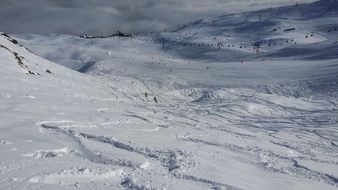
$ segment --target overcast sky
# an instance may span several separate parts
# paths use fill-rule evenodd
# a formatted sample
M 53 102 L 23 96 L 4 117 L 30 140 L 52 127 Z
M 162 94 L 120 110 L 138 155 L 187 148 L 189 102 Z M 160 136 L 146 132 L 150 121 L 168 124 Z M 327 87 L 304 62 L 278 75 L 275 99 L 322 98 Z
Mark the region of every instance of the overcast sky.
M 234 12 L 253 10 L 275 6 L 294 4 L 297 2 L 312 2 L 315 0 L 301 0 L 297 1 L 293 0 L 0 0 L 0 31 L 16 34 L 24 33 L 43 34 L 71 34 L 75 35 L 88 34 L 105 35 L 120 30 L 133 33 L 155 31 L 185 23 L 199 19 L 217 16 Z

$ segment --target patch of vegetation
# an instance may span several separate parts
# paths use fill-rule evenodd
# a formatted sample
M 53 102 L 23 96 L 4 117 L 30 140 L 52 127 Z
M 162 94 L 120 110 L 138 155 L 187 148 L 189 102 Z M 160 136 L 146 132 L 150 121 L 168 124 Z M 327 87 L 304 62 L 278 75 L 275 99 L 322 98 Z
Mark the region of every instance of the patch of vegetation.
M 13 55 L 19 66 L 25 69 L 27 69 L 28 71 L 28 75 L 29 74 L 36 75 L 40 75 L 39 73 L 28 70 L 29 69 L 28 68 L 28 66 L 23 63 L 24 57 L 20 56 L 17 52 L 12 51 L 8 48 L 5 46 L 0 44 L 0 48 L 2 48 L 6 50 L 12 54 L 13 54 Z M 1 35 L 3 35 L 2 33 Z

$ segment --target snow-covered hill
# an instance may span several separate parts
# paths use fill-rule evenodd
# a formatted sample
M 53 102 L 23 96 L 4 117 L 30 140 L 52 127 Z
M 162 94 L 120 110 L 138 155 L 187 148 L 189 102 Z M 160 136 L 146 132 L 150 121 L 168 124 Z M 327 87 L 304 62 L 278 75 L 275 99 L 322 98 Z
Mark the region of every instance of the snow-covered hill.
M 167 32 L 124 38 L 88 39 L 64 35 L 53 36 L 21 35 L 14 38 L 1 34 L 0 39 L 0 62 L 2 66 L 0 73 L 0 112 L 1 118 L 0 131 L 0 189 L 195 189 L 337 189 L 338 185 L 338 92 L 337 22 L 338 5 L 337 1 L 321 1 L 312 4 L 284 7 L 239 14 L 225 15 L 212 20 L 202 20 Z

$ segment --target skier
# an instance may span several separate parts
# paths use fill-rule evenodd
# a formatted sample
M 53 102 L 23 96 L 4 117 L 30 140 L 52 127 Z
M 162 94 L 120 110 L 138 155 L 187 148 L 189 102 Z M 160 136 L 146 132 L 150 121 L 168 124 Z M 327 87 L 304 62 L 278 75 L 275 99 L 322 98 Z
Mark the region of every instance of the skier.
M 260 51 L 259 52 L 260 47 L 258 46 L 257 45 L 256 50 L 257 55 Z

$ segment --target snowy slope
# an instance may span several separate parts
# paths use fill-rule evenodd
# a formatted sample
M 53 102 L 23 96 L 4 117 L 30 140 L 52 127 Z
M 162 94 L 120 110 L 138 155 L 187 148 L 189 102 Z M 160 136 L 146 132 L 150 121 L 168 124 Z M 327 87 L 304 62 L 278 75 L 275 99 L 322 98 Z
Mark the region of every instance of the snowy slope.
M 46 59 L 41 58 L 16 44 L 8 37 L 0 35 L 0 59 L 3 66 L 0 72 L 0 112 L 1 116 L 0 135 L 0 189 L 194 189 L 338 189 L 338 130 L 337 120 L 338 108 L 337 91 L 338 61 L 335 53 L 338 45 L 331 43 L 336 40 L 338 32 L 334 30 L 338 23 L 334 16 L 337 12 L 335 1 L 321 1 L 312 4 L 271 9 L 255 12 L 222 16 L 210 21 L 199 21 L 170 32 L 140 36 L 133 38 L 84 39 L 67 35 L 53 36 L 22 35 L 15 38 L 18 42 Z M 254 48 L 258 43 L 260 47 L 258 54 Z M 218 42 L 222 42 L 223 46 L 217 47 Z M 295 27 L 294 31 L 283 31 Z
M 118 99 L 118 92 L 105 86 L 102 82 L 88 76 L 82 75 L 77 72 L 58 66 L 31 53 L 22 47 L 11 42 L 9 37 L 0 36 L 2 69 L 1 74 L 1 137 L 1 189 L 29 189 L 39 187 L 34 184 L 41 180 L 49 184 L 62 182 L 66 184 L 91 180 L 110 180 L 114 178 L 120 180 L 122 176 L 120 167 L 105 167 L 90 161 L 95 158 L 96 154 L 87 149 L 68 131 L 57 130 L 49 127 L 60 124 L 67 125 L 69 129 L 74 126 L 82 127 L 101 125 L 108 121 L 106 116 L 97 117 L 103 114 L 100 109 L 106 106 L 107 102 L 112 102 L 118 107 L 123 101 Z M 100 118 L 100 124 L 97 119 L 92 125 L 93 118 Z M 47 173 L 53 174 L 49 176 L 38 176 Z M 117 115 L 124 115 L 119 111 Z M 128 107 L 124 103 L 122 107 Z M 23 63 L 19 64 L 18 59 Z M 36 74 L 29 74 L 29 71 Z M 58 189 L 61 187 L 53 187 Z

